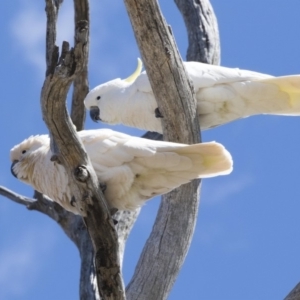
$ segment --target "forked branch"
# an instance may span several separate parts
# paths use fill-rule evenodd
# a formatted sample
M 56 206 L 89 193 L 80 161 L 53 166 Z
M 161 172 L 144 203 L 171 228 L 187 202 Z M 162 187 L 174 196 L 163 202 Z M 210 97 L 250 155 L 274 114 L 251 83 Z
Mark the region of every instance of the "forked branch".
M 74 48 L 69 49 L 68 43 L 64 42 L 62 53 L 58 60 L 54 50 L 53 52 L 52 61 L 49 65 L 56 68 L 48 69 L 46 78 L 42 89 L 41 102 L 43 117 L 54 141 L 56 146 L 57 153 L 53 153 L 57 159 L 66 169 L 72 183 L 72 189 L 76 207 L 82 216 L 92 240 L 95 256 L 95 266 L 99 291 L 102 299 L 124 299 L 125 297 L 120 265 L 118 242 L 117 234 L 111 217 L 104 198 L 98 183 L 97 177 L 81 142 L 78 138 L 76 132 L 66 109 L 66 99 L 69 88 L 76 75 L 80 73 L 86 64 L 86 60 L 88 54 L 86 46 L 88 33 L 89 30 L 87 21 L 79 21 L 76 26 L 76 31 L 75 35 L 77 43 Z

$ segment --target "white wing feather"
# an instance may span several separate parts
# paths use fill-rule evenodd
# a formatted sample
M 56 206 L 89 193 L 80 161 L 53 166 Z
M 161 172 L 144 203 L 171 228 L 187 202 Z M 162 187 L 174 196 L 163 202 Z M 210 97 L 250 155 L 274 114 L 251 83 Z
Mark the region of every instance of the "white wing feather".
M 78 133 L 87 151 L 100 182 L 107 185 L 105 196 L 111 206 L 121 209 L 134 209 L 142 205 L 147 200 L 157 195 L 165 193 L 195 178 L 204 178 L 228 174 L 232 169 L 232 159 L 227 150 L 221 145 L 213 142 L 193 145 L 185 145 L 173 143 L 156 141 L 133 137 L 107 129 L 80 131 Z M 61 165 L 50 161 L 51 153 L 49 146 L 49 138 L 45 139 L 43 145 L 36 146 L 35 141 L 40 137 L 32 137 L 11 149 L 11 160 L 19 161 L 14 167 L 14 171 L 20 180 L 32 185 L 35 189 L 47 195 L 67 209 L 76 213 L 76 208 L 70 205 L 71 193 L 70 186 L 64 169 Z M 21 154 L 24 149 L 28 150 L 26 154 Z

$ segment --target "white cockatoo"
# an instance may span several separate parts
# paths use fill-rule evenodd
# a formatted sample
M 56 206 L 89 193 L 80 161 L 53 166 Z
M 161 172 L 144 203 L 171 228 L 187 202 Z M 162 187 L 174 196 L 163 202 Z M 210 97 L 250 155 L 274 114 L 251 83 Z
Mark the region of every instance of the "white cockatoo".
M 110 206 L 121 210 L 133 210 L 143 205 L 145 201 L 157 195 L 166 193 L 179 186 L 196 178 L 205 178 L 229 174 L 232 170 L 232 158 L 228 151 L 220 144 L 214 142 L 190 145 L 159 141 L 155 141 L 131 136 L 107 129 L 79 131 L 78 134 L 89 156 L 100 183 L 105 184 L 106 188 L 104 194 Z M 60 164 L 50 160 L 52 153 L 50 149 L 50 140 L 48 135 L 39 135 L 30 137 L 11 149 L 10 156 L 12 163 L 11 170 L 14 176 L 20 180 L 30 185 L 36 190 L 46 195 L 71 212 L 78 213 L 76 208 L 70 202 L 72 196 L 65 168 Z
M 197 62 L 185 62 L 184 65 L 189 76 L 193 83 L 196 97 L 201 129 L 207 129 L 227 123 L 237 119 L 259 114 L 289 115 L 293 116 L 300 115 L 300 75 L 277 77 L 250 71 L 205 64 Z M 138 66 L 135 72 L 129 77 L 123 80 L 119 78 L 102 84 L 91 90 L 84 100 L 85 106 L 90 112 L 91 118 L 95 121 L 99 120 L 111 124 L 122 124 L 150 131 L 162 133 L 161 116 L 147 76 L 145 71 L 141 73 L 143 63 L 138 58 Z

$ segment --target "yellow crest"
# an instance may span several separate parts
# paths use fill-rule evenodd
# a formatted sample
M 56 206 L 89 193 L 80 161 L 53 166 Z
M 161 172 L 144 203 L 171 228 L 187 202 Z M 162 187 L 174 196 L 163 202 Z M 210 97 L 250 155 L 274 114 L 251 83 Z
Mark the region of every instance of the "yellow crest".
M 138 58 L 138 62 L 137 67 L 133 74 L 128 77 L 129 78 L 127 78 L 123 80 L 129 83 L 134 82 L 136 79 L 141 73 L 143 65 L 141 60 L 142 59 Z

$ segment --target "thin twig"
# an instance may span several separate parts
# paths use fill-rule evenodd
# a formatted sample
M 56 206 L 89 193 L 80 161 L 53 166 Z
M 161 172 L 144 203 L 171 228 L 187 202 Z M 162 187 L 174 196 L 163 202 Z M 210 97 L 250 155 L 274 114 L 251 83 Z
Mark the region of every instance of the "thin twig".
M 0 186 L 0 195 L 1 195 L 11 200 L 16 203 L 21 204 L 27 207 L 28 209 L 35 201 L 36 203 L 36 200 L 19 194 L 12 191 L 2 186 Z

